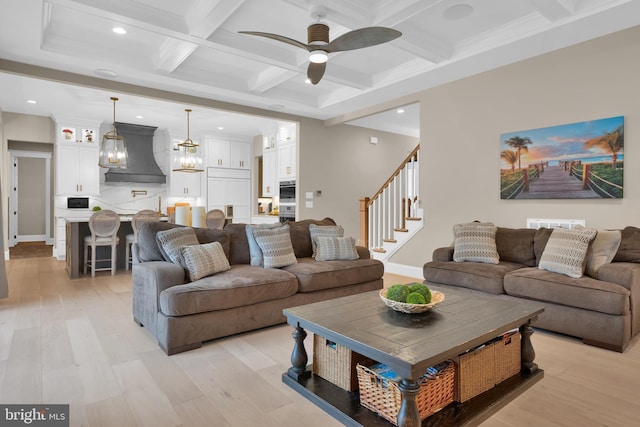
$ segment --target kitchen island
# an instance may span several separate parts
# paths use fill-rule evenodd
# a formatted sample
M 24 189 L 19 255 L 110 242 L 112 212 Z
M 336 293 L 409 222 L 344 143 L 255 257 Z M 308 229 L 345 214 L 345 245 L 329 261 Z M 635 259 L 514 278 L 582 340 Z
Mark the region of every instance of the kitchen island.
M 88 218 L 66 218 L 66 225 L 65 229 L 66 237 L 66 269 L 71 279 L 82 277 L 84 269 L 84 238 L 91 235 Z M 121 222 L 118 232 L 119 242 L 117 246 L 117 257 L 116 264 L 117 270 L 126 270 L 126 236 L 133 233 L 131 222 L 133 214 L 123 214 L 119 216 Z M 101 247 L 97 247 L 97 259 L 105 259 L 110 257 L 110 247 L 105 246 Z M 161 221 L 168 221 L 168 216 L 161 216 Z

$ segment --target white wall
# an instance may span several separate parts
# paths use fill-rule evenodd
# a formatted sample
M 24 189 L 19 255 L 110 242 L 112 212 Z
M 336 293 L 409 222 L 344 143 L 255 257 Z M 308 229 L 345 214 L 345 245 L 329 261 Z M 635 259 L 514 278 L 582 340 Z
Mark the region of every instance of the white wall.
M 451 244 L 454 223 L 476 220 L 491 221 L 500 226 L 524 228 L 527 217 L 585 219 L 587 226 L 598 228 L 620 228 L 626 225 L 640 226 L 640 83 L 640 26 L 632 29 L 491 71 L 421 93 L 421 196 L 425 213 L 425 228 L 390 260 L 395 263 L 419 267 L 431 259 L 433 249 Z M 499 194 L 499 146 L 501 133 L 572 123 L 621 115 L 625 117 L 625 145 L 624 198 L 613 200 L 598 199 L 576 200 L 501 200 Z

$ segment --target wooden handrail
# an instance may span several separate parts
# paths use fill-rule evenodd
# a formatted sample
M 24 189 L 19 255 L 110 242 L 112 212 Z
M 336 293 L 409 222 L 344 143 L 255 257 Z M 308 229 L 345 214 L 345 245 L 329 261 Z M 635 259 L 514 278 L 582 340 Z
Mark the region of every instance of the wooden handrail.
M 419 143 L 413 150 L 398 167 L 395 171 L 389 178 L 371 198 L 367 202 L 366 207 L 368 207 L 381 195 L 384 190 L 402 170 L 405 166 L 408 163 L 414 159 L 414 157 L 417 162 L 417 157 L 420 146 Z

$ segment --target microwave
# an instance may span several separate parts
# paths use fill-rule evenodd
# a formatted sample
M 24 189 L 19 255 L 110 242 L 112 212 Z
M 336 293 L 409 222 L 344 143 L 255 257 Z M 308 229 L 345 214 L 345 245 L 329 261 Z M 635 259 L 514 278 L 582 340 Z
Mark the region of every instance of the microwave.
M 89 207 L 89 198 L 87 197 L 68 197 L 67 200 L 67 208 L 70 209 L 88 209 Z

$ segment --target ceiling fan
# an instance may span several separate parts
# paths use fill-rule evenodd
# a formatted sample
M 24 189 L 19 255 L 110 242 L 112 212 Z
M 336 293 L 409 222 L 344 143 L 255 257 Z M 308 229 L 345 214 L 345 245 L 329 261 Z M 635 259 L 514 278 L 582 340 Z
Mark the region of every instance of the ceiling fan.
M 311 17 L 319 21 L 307 27 L 308 39 L 308 44 L 283 36 L 270 33 L 250 31 L 242 31 L 238 33 L 253 35 L 272 39 L 305 49 L 310 53 L 309 58 L 310 62 L 307 72 L 307 76 L 310 82 L 315 85 L 321 80 L 324 74 L 329 53 L 339 52 L 363 48 L 389 42 L 401 36 L 401 32 L 391 28 L 381 27 L 367 27 L 351 31 L 329 42 L 329 27 L 320 21 L 326 17 L 326 8 L 322 6 L 315 6 L 311 12 Z

